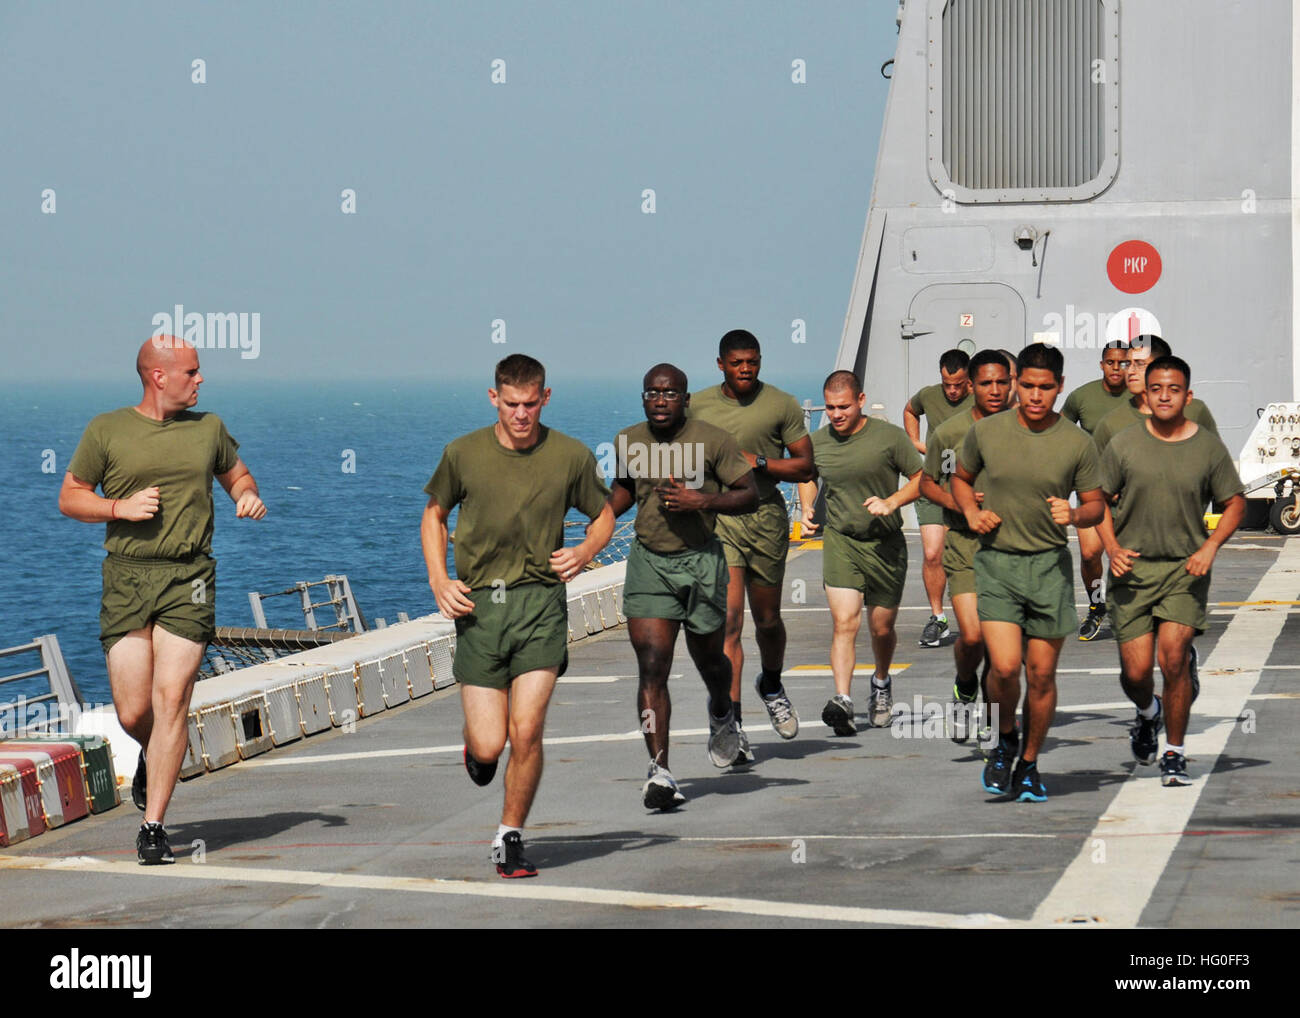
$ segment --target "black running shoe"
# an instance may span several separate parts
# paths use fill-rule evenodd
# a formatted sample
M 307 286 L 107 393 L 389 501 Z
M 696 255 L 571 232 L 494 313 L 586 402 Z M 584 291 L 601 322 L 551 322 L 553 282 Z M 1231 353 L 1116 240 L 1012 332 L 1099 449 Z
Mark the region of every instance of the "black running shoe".
M 1090 641 L 1096 638 L 1105 621 L 1106 609 L 1104 605 L 1091 605 L 1087 614 L 1079 629 L 1078 638 L 1082 641 Z
M 523 857 L 523 846 L 521 836 L 518 832 L 512 831 L 505 835 L 501 844 L 493 847 L 493 856 L 498 874 L 506 879 L 532 877 L 537 875 L 536 867 Z
M 464 748 L 464 762 L 466 770 L 472 780 L 476 785 L 485 786 L 491 783 L 497 770 L 497 761 L 487 764 L 479 762 L 468 753 L 468 747 Z
M 145 811 L 147 807 L 147 772 L 144 751 L 140 750 L 137 768 L 132 782 L 131 795 L 133 803 L 139 811 Z
M 1010 788 L 1012 768 L 1016 751 L 1000 739 L 989 754 L 982 776 L 982 786 L 985 791 L 994 795 L 1007 795 Z
M 1194 644 L 1189 644 L 1189 659 L 1188 666 L 1191 683 L 1191 703 L 1195 703 L 1200 691 L 1199 668 L 1199 655 Z
M 1167 787 L 1186 786 L 1192 784 L 1187 773 L 1185 755 L 1169 750 L 1160 759 L 1161 784 Z
M 1130 731 L 1130 742 L 1133 755 L 1138 762 L 1144 764 L 1152 764 L 1156 762 L 1160 732 L 1163 726 L 1163 714 L 1161 700 L 1157 695 L 1155 701 L 1157 709 L 1156 715 L 1148 720 L 1137 713 Z
M 1011 784 L 1011 792 L 1019 802 L 1047 802 L 1046 790 L 1042 783 L 1035 763 L 1027 763 L 1021 759 L 1016 765 Z
M 854 720 L 854 708 L 850 698 L 842 694 L 836 694 L 825 706 L 822 713 L 823 723 L 832 729 L 836 736 L 850 736 L 855 735 L 857 731 Z
M 173 864 L 175 860 L 163 824 L 156 822 L 146 822 L 140 826 L 136 842 L 139 865 Z

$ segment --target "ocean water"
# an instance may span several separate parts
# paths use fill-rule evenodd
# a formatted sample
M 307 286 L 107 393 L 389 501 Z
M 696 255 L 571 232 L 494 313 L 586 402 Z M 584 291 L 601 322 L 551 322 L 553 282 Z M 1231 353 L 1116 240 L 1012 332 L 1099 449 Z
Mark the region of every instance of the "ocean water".
M 448 440 L 494 421 L 484 383 L 271 383 L 237 388 L 205 381 L 197 409 L 219 413 L 240 445 L 240 454 L 256 478 L 269 515 L 261 521 L 237 520 L 226 492 L 214 483 L 216 518 L 213 552 L 218 562 L 217 624 L 237 626 L 253 625 L 247 593 L 280 591 L 300 580 L 318 580 L 328 573 L 346 574 L 365 616 L 395 622 L 399 610 L 413 617 L 436 610 L 420 550 L 419 521 L 427 499 L 423 490 Z M 58 512 L 57 493 L 84 426 L 94 414 L 138 402 L 138 385 L 129 378 L 105 384 L 0 387 L 0 476 L 4 476 L 5 510 L 0 515 L 0 647 L 18 645 L 46 632 L 57 635 L 70 671 L 89 703 L 109 702 L 110 697 L 98 633 L 103 527 L 71 520 Z M 543 422 L 595 447 L 643 416 L 635 380 L 626 385 L 605 381 L 558 385 L 542 416 Z M 268 624 L 300 629 L 304 623 L 294 597 L 267 602 Z M 776 382 L 802 399 L 813 395 L 819 380 L 783 381 Z M 355 473 L 343 471 L 347 452 L 354 454 Z M 0 702 L 14 698 L 14 687 L 3 688 Z M 19 665 L 5 663 L 0 673 L 17 672 Z

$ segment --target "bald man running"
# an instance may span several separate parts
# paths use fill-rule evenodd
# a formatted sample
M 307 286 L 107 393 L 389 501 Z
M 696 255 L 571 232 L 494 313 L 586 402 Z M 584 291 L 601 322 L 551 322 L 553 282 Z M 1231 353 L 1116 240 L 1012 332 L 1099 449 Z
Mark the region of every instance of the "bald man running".
M 179 774 L 187 743 L 186 719 L 195 680 L 206 644 L 215 632 L 215 561 L 210 557 L 213 520 L 212 482 L 215 477 L 236 504 L 236 518 L 260 519 L 267 514 L 253 477 L 237 454 L 238 445 L 217 415 L 192 411 L 202 379 L 196 349 L 174 336 L 156 336 L 142 344 L 135 364 L 143 389 L 139 404 L 96 416 L 84 431 L 58 495 L 61 513 L 86 523 L 107 523 L 100 625 L 114 703 L 122 728 L 142 746 L 132 789 L 133 802 L 146 814 L 136 841 L 139 862 L 145 866 L 175 862 L 162 822 Z

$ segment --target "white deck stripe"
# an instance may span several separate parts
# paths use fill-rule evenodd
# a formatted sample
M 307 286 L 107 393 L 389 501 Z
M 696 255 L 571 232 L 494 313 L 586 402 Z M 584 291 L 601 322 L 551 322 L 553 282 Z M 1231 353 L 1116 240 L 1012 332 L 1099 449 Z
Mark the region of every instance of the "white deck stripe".
M 1121 787 L 1071 864 L 1034 913 L 1035 922 L 1052 925 L 1080 915 L 1095 916 L 1107 926 L 1136 927 L 1192 815 L 1202 791 L 1236 724 L 1226 719 L 1186 738 L 1187 755 L 1193 759 L 1194 779 L 1190 787 L 1166 790 L 1153 770 L 1137 771 Z M 1197 711 L 1222 718 L 1238 718 L 1245 707 L 1288 617 L 1281 612 L 1244 612 L 1234 617 L 1201 669 L 1209 671 L 1217 667 L 1237 669 L 1203 685 Z M 1300 540 L 1287 543 L 1253 592 L 1251 600 L 1291 600 L 1300 590 Z M 1105 843 L 1105 862 L 1093 862 L 1097 840 Z M 1130 835 L 1157 835 L 1167 831 L 1166 836 L 1131 839 Z
M 320 871 L 225 866 L 181 862 L 170 867 L 141 867 L 135 862 L 111 862 L 88 857 L 38 858 L 27 856 L 0 856 L 0 869 L 87 872 L 168 880 L 194 880 L 233 883 L 262 883 L 524 900 L 639 908 L 676 909 L 741 914 L 799 920 L 945 928 L 1022 927 L 1028 924 L 989 914 L 954 914 L 913 910 L 895 910 L 707 896 L 638 892 L 596 888 L 549 885 L 533 881 L 485 882 L 355 874 Z

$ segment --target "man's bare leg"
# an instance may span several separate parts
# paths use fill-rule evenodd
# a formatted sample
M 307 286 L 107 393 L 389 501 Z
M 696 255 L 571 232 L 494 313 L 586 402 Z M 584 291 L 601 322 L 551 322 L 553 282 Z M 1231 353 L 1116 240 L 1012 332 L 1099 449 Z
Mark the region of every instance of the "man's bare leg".
M 922 576 L 932 616 L 944 617 L 943 597 L 947 580 L 942 564 L 942 558 L 946 534 L 946 527 L 940 524 L 927 524 L 919 527 L 923 554 Z M 925 643 L 922 645 L 938 645 Z
M 1185 747 L 1192 697 L 1189 664 L 1189 648 L 1196 634 L 1194 628 L 1170 621 L 1160 621 L 1157 633 L 1157 654 L 1163 677 L 1163 703 L 1167 741 L 1170 746 Z
M 677 621 L 647 618 L 628 618 L 628 630 L 632 646 L 637 657 L 639 678 L 637 700 L 638 719 L 651 760 L 668 770 L 671 703 L 668 687 L 668 678 L 674 654 L 674 648 L 681 623 Z
M 1056 670 L 1063 638 L 1050 639 L 1031 637 L 1027 642 L 1025 665 L 1027 688 L 1025 703 L 1025 729 L 1022 740 L 1021 759 L 1027 764 L 1035 763 L 1053 719 L 1057 701 Z
M 558 667 L 525 672 L 511 682 L 509 701 L 509 734 L 510 752 L 505 775 L 505 798 L 501 822 L 505 827 L 522 828 L 527 820 L 543 771 L 543 737 L 546 714 L 558 673 Z
M 830 662 L 836 694 L 851 698 L 851 685 L 856 663 L 856 641 L 860 627 L 864 605 L 862 592 L 849 588 L 825 587 L 826 594 L 832 618 L 833 628 L 830 651 Z
M 1080 627 L 1079 638 L 1090 640 L 1096 636 L 1102 625 L 1105 615 L 1105 593 L 1103 577 L 1103 551 L 1101 539 L 1096 528 L 1084 528 L 1078 530 L 1080 553 L 1080 572 L 1089 605 L 1088 613 Z
M 188 743 L 187 718 L 191 697 L 205 645 L 171 633 L 160 624 L 154 623 L 152 634 L 153 663 L 152 686 L 152 724 L 146 756 L 148 783 L 146 821 L 162 822 L 177 782 Z
M 1020 697 L 1020 673 L 1022 661 L 1022 628 L 1014 623 L 991 621 L 981 621 L 981 630 L 989 657 L 989 670 L 987 678 L 988 695 L 991 705 L 999 711 L 997 720 L 999 733 L 1004 736 L 1011 735 L 1015 729 L 1015 719 Z
M 964 692 L 973 690 L 978 680 L 977 673 L 985 654 L 980 621 L 978 617 L 976 593 L 951 594 L 954 615 L 960 630 L 958 638 L 954 644 L 954 656 L 957 682 Z
M 744 657 L 742 638 L 744 624 L 745 588 L 745 568 L 731 565 L 728 569 L 727 603 L 726 610 L 724 652 L 731 665 L 732 672 L 730 695 L 732 702 L 739 702 L 741 697 Z

